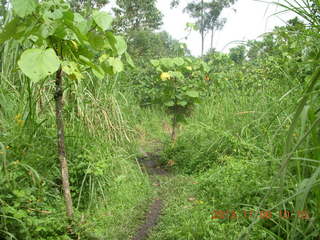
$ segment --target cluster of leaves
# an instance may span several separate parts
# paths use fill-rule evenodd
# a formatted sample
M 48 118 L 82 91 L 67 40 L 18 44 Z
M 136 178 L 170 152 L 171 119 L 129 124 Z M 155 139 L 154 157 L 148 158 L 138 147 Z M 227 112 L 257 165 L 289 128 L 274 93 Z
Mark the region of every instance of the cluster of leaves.
M 206 63 L 198 59 L 194 60 L 188 58 L 177 57 L 179 58 L 162 58 L 158 60 L 151 60 L 152 65 L 154 66 L 159 74 L 156 79 L 156 88 L 154 93 L 155 95 L 153 99 L 158 103 L 160 103 L 176 116 L 177 121 L 183 121 L 185 117 L 196 103 L 199 103 L 204 91 L 206 85 L 207 73 L 209 69 Z
M 271 85 L 275 88 L 279 88 L 279 84 L 283 86 L 297 86 L 305 81 L 306 77 L 310 75 L 317 64 L 313 59 L 319 54 L 319 50 L 314 44 L 318 39 L 317 34 L 314 33 L 312 29 L 307 28 L 304 23 L 295 18 L 289 21 L 287 26 L 283 27 L 277 27 L 271 32 L 265 34 L 261 40 L 257 40 L 249 41 L 245 44 L 232 48 L 228 54 L 213 52 L 208 53 L 204 58 L 210 67 L 210 71 L 209 75 L 211 80 L 212 91 L 228 89 L 231 90 L 246 90 L 248 95 L 253 94 Z
M 224 165 L 230 156 L 241 159 L 251 159 L 255 152 L 250 145 L 242 141 L 238 138 L 229 133 L 220 131 L 213 131 L 211 129 L 205 132 L 200 132 L 186 131 L 180 136 L 175 145 L 170 145 L 164 149 L 162 160 L 165 162 L 169 160 L 174 161 L 173 169 L 186 174 L 197 174 L 205 172 L 217 164 Z
M 216 92 L 215 99 L 207 99 L 209 104 L 215 103 L 210 112 L 218 111 L 218 101 L 222 101 L 224 112 L 216 118 L 205 118 L 204 113 L 200 114 L 199 124 L 190 126 L 190 135 L 182 134 L 174 146 L 165 150 L 165 158 L 175 161 L 175 168 L 188 174 L 206 172 L 199 177 L 198 192 L 204 201 L 219 209 L 241 208 L 246 209 L 248 205 L 258 207 L 263 201 L 264 207 L 270 208 L 278 214 L 278 207 L 284 204 L 286 209 L 297 211 L 304 209 L 310 209 L 311 215 L 316 216 L 309 221 L 275 219 L 271 222 L 261 222 L 260 227 L 264 236 L 256 236 L 252 230 L 259 225 L 249 225 L 250 236 L 254 239 L 265 239 L 268 235 L 296 239 L 308 238 L 312 239 L 319 235 L 318 224 L 314 224 L 318 214 L 315 202 L 319 202 L 319 190 L 315 187 L 319 176 L 319 166 L 312 163 L 289 161 L 288 153 L 284 151 L 282 143 L 286 137 L 284 133 L 288 130 L 282 125 L 291 118 L 296 125 L 296 129 L 292 128 L 290 137 L 293 150 L 290 154 L 300 159 L 314 161 L 319 158 L 319 100 L 319 84 L 314 82 L 319 81 L 319 48 L 316 44 L 319 40 L 319 31 L 307 26 L 297 19 L 293 19 L 284 27 L 276 27 L 273 32 L 264 35 L 261 40 L 251 41 L 244 45 L 232 49 L 229 54 L 215 53 L 208 54 L 205 58 L 210 68 L 209 75 L 211 82 L 210 86 Z M 278 169 L 273 165 L 273 161 L 268 155 L 268 162 L 253 159 L 263 159 L 266 152 L 277 159 L 284 154 L 288 170 L 288 181 L 282 186 L 285 193 L 280 197 L 270 191 L 266 198 L 262 186 L 277 185 L 268 181 L 274 173 L 279 174 Z M 252 115 L 248 112 L 239 112 L 239 116 L 248 117 L 249 125 L 243 124 L 239 121 L 227 138 L 216 133 L 212 130 L 219 127 L 219 121 L 229 123 L 238 113 L 233 111 L 255 108 L 259 109 Z M 292 118 L 292 106 L 296 106 L 296 102 L 299 97 L 303 99 L 298 108 L 300 112 Z M 247 141 L 250 134 L 255 143 L 243 144 L 241 140 Z M 205 136 L 204 126 L 213 125 L 206 131 L 213 136 Z M 200 139 L 195 133 L 199 128 L 204 136 Z M 224 106 L 232 110 L 232 115 L 227 116 Z M 272 134 L 272 143 L 266 141 L 268 134 Z M 257 152 L 258 148 L 264 149 L 269 146 L 263 154 Z M 220 126 L 224 131 L 228 131 L 228 124 Z M 265 115 L 256 120 L 260 110 Z M 232 135 L 239 131 L 239 138 Z M 302 11 L 300 5 L 296 11 Z M 275 136 L 272 128 L 276 127 Z M 304 136 L 307 140 L 302 143 Z M 227 95 L 228 101 L 224 102 Z M 283 128 L 283 133 L 278 131 Z M 285 175 L 283 170 L 281 177 Z M 242 204 L 247 204 L 245 208 Z M 220 226 L 225 226 L 223 222 Z
M 69 4 L 62 0 L 49 0 L 38 2 L 35 0 L 14 0 L 12 3 L 15 16 L 4 28 L 0 35 L 0 43 L 13 38 L 26 46 L 31 46 L 31 48 L 24 51 L 18 64 L 21 70 L 31 79 L 36 82 L 45 78 L 55 72 L 61 67 L 64 72 L 71 78 L 81 80 L 83 77 L 81 73 L 90 69 L 95 76 L 101 79 L 107 74 L 112 74 L 117 73 L 123 70 L 123 64 L 121 60 L 122 55 L 126 56 L 130 64 L 132 64 L 131 58 L 126 52 L 127 46 L 125 40 L 120 36 L 116 36 L 111 32 L 112 18 L 107 12 L 96 11 L 87 19 L 77 13 L 73 13 Z
M 50 146 L 54 145 L 53 141 L 48 141 L 46 137 L 34 139 L 35 148 L 30 143 L 26 144 L 31 137 L 20 134 L 15 129 L 14 133 L 15 141 L 11 143 L 3 149 L 0 142 L 0 158 L 2 162 L 0 170 L 0 230 L 0 239 L 70 239 L 67 235 L 65 227 L 67 223 L 64 212 L 63 200 L 60 194 L 59 186 L 54 183 L 54 179 L 59 177 L 55 174 L 49 174 L 48 171 L 55 161 L 53 150 Z M 45 169 L 50 177 L 50 179 L 36 170 L 35 165 L 41 169 Z M 11 137 L 11 133 L 6 131 L 6 137 Z M 39 153 L 40 149 L 41 155 Z
M 56 79 L 60 78 L 62 71 L 69 80 L 84 80 L 84 73 L 91 72 L 99 79 L 103 79 L 108 74 L 115 74 L 121 72 L 124 68 L 121 58 L 125 57 L 129 64 L 134 65 L 127 51 L 127 45 L 123 37 L 114 35 L 112 31 L 112 24 L 113 18 L 108 13 L 100 11 L 94 11 L 90 17 L 84 17 L 78 13 L 73 12 L 68 2 L 63 0 L 11 0 L 14 16 L 4 27 L 0 33 L 0 44 L 10 40 L 18 44 L 23 50 L 18 63 L 20 70 L 30 79 L 29 86 L 37 86 L 40 81 L 46 79 L 52 74 L 57 73 Z M 66 234 L 65 222 L 59 220 L 60 216 L 50 214 L 48 218 L 44 217 L 57 205 L 49 203 L 49 199 L 43 196 L 54 190 L 52 186 L 44 189 L 47 193 L 35 194 L 44 188 L 37 184 L 30 186 L 26 183 L 20 187 L 12 186 L 9 181 L 11 173 L 13 183 L 22 182 L 26 179 L 22 177 L 23 171 L 15 171 L 15 167 L 5 168 L 5 180 L 1 190 L 2 207 L 0 220 L 3 228 L 0 237 L 5 236 L 21 239 L 38 239 L 42 237 L 57 239 Z M 32 167 L 20 164 L 34 177 L 37 173 Z M 54 219 L 54 228 L 50 229 L 48 224 L 50 218 Z M 62 204 L 55 209 L 60 212 L 62 208 Z M 24 121 L 19 118 L 17 119 L 24 127 Z M 61 204 L 61 199 L 57 197 L 55 201 Z M 55 191 L 53 195 L 59 195 L 60 191 Z M 63 88 L 57 94 L 63 94 Z M 56 186 L 61 186 L 59 179 Z M 43 163 L 36 162 L 37 167 Z M 31 136 L 26 142 L 31 142 Z M 18 165 L 13 162 L 11 166 Z M 53 148 L 51 143 L 49 149 Z M 45 174 L 50 174 L 44 170 Z M 46 163 L 50 162 L 46 159 Z
M 190 53 L 184 44 L 174 39 L 165 31 L 156 33 L 149 30 L 140 31 L 135 31 L 130 34 L 129 41 L 128 52 L 133 58 L 135 62 L 140 63 L 140 65 L 147 65 L 151 59 L 166 57 L 171 57 L 184 56 Z
M 119 32 L 131 35 L 129 34 L 133 31 L 142 30 L 153 30 L 158 29 L 162 23 L 162 16 L 161 12 L 157 9 L 155 0 L 140 0 L 136 1 L 126 0 L 116 0 L 116 5 L 113 9 L 116 18 L 114 24 L 115 29 Z

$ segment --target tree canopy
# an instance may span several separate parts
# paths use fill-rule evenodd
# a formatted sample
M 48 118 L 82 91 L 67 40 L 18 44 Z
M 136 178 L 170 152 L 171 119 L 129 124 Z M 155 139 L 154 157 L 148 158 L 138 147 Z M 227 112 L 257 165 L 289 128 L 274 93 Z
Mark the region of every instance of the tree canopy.
M 160 11 L 156 7 L 156 0 L 138 0 L 134 1 L 128 0 L 117 0 L 116 3 L 117 6 L 111 9 L 114 11 L 116 17 L 114 23 L 114 27 L 118 32 L 125 33 L 130 33 L 137 30 L 152 30 L 159 29 L 162 23 L 162 15 Z

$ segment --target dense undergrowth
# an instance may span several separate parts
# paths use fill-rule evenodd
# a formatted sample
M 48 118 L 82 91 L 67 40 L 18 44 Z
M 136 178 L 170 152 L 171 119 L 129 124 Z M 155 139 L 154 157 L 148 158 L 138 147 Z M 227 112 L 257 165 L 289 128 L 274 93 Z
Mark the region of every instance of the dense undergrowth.
M 52 79 L 44 83 L 34 83 L 17 71 L 17 62 L 22 46 L 14 41 L 7 42 L 1 46 L 0 131 L 0 239 L 129 239 L 143 215 L 143 210 L 153 193 L 148 179 L 137 164 L 137 156 L 151 152 L 159 153 L 162 163 L 176 175 L 165 181 L 167 203 L 159 223 L 149 239 L 173 240 L 228 239 L 318 239 L 320 234 L 319 150 L 319 48 L 318 17 L 305 24 L 295 18 L 285 27 L 277 28 L 258 41 L 252 41 L 229 54 L 213 52 L 203 57 L 210 70 L 203 80 L 207 90 L 201 95 L 202 101 L 192 108 L 192 113 L 178 128 L 178 139 L 172 143 L 170 120 L 162 106 L 156 105 L 158 74 L 149 62 L 149 56 L 133 69 L 102 81 L 86 73 L 86 81 L 78 81 L 65 87 L 65 108 L 66 142 L 71 187 L 75 210 L 75 220 L 70 234 L 66 217 L 56 150 L 56 133 L 54 112 Z M 283 212 L 290 211 L 290 216 Z

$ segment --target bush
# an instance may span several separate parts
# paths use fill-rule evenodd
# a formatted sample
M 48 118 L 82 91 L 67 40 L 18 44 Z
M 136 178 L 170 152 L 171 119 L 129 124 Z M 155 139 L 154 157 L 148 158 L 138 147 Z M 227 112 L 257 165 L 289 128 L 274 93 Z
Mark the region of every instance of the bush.
M 163 159 L 172 160 L 174 163 L 174 169 L 183 173 L 190 174 L 205 172 L 217 163 L 223 164 L 223 157 L 234 156 L 250 159 L 253 153 L 253 150 L 239 138 L 232 135 L 227 132 L 218 131 L 216 132 L 210 130 L 206 131 L 196 132 L 191 130 L 184 133 L 177 140 L 176 144 L 170 145 L 164 150 Z

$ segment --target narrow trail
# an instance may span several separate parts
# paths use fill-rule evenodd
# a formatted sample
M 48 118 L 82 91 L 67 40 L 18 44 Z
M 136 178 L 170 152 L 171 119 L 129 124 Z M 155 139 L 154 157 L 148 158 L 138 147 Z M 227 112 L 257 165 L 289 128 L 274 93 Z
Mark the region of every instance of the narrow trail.
M 158 156 L 150 154 L 146 157 L 139 158 L 139 163 L 141 166 L 149 176 L 153 186 L 155 187 L 157 197 L 153 199 L 153 201 L 148 210 L 145 216 L 145 221 L 138 229 L 135 235 L 131 240 L 146 240 L 153 227 L 157 225 L 162 210 L 164 205 L 164 199 L 161 198 L 160 187 L 160 182 L 158 178 L 160 176 L 169 176 L 168 172 L 163 168 L 161 166 L 158 160 Z

